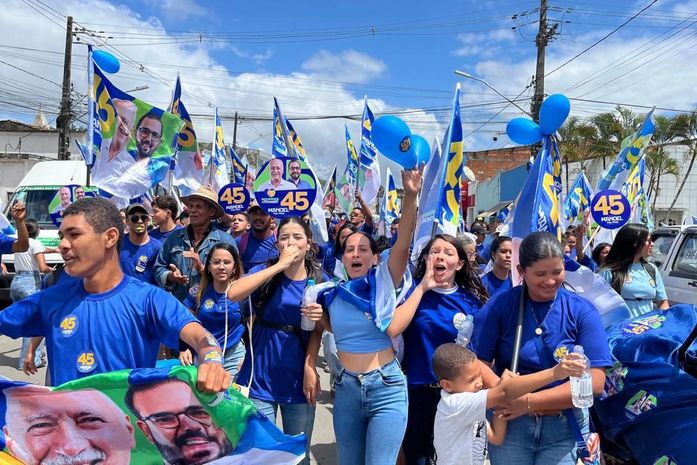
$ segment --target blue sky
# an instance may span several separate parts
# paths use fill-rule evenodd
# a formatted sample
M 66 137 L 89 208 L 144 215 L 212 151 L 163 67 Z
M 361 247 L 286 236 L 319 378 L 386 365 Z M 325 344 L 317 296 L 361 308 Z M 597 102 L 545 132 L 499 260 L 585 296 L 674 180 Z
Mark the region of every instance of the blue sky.
M 443 1 L 321 2 L 163 0 L 119 1 L 85 0 L 8 0 L 0 24 L 4 31 L 15 30 L 0 41 L 0 66 L 0 116 L 31 121 L 40 102 L 51 120 L 57 110 L 62 76 L 63 16 L 72 14 L 79 25 L 97 34 L 80 33 L 81 41 L 97 42 L 122 57 L 122 70 L 112 81 L 123 89 L 149 85 L 137 97 L 166 107 L 177 70 L 182 74 L 184 97 L 201 139 L 210 141 L 212 106 L 219 106 L 225 121 L 226 141 L 231 142 L 233 112 L 245 117 L 238 129 L 238 144 L 270 150 L 271 123 L 262 120 L 271 116 L 272 96 L 277 96 L 287 116 L 294 121 L 311 156 L 328 169 L 336 162 L 343 164 L 343 123 L 358 137 L 358 123 L 352 120 L 307 118 L 360 114 L 365 94 L 375 112 L 402 112 L 414 131 L 427 137 L 442 136 L 457 77 L 452 71 L 458 68 L 479 76 L 511 99 L 522 92 L 520 105 L 527 110 L 532 90 L 527 88 L 534 73 L 538 1 Z M 563 92 L 572 98 L 572 114 L 582 117 L 613 109 L 615 102 L 689 111 L 697 100 L 693 86 L 697 78 L 697 67 L 690 66 L 696 54 L 697 0 L 659 0 L 635 20 L 574 61 L 547 77 L 547 92 Z M 547 72 L 553 69 L 597 41 L 653 1 L 623 1 L 569 0 L 550 2 L 549 20 L 559 24 L 560 33 L 547 50 Z M 461 101 L 467 150 L 493 149 L 510 143 L 503 133 L 506 121 L 522 114 L 476 80 L 462 80 L 463 92 Z M 84 45 L 74 45 L 73 81 L 77 92 L 84 92 Z

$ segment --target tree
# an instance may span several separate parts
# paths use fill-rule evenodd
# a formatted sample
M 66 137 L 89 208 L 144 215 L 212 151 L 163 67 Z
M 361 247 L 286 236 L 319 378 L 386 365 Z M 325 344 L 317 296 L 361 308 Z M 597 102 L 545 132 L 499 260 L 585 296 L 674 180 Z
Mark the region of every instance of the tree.
M 680 124 L 684 125 L 684 132 L 686 136 L 684 143 L 689 148 L 686 154 L 685 158 L 690 160 L 682 180 L 670 205 L 664 217 L 664 221 L 667 222 L 670 214 L 682 192 L 688 178 L 689 178 L 697 157 L 697 111 L 693 110 L 690 114 L 684 115 L 680 122 L 675 124 Z

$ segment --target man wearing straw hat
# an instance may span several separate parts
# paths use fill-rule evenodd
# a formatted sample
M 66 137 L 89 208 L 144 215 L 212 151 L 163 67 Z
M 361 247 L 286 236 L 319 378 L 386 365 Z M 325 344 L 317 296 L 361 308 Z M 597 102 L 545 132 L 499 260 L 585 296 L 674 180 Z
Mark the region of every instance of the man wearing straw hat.
M 222 242 L 228 243 L 237 248 L 234 240 L 229 234 L 214 227 L 212 221 L 225 213 L 222 208 L 217 202 L 217 195 L 208 187 L 203 186 L 191 195 L 182 198 L 182 202 L 187 206 L 190 217 L 190 224 L 185 228 L 175 230 L 166 240 L 156 260 L 154 268 L 154 275 L 158 284 L 171 292 L 178 300 L 183 301 L 190 292 L 196 292 L 200 278 L 200 273 L 209 250 L 215 245 Z

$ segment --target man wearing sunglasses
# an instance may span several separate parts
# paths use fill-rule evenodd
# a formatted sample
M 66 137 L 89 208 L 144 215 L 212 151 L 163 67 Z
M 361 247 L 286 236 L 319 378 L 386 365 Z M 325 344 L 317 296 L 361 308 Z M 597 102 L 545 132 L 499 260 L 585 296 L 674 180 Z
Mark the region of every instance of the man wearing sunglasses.
M 126 219 L 129 231 L 124 241 L 122 241 L 119 257 L 121 267 L 125 274 L 132 276 L 142 281 L 157 285 L 156 281 L 153 275 L 153 268 L 158 254 L 162 246 L 161 242 L 149 236 L 148 231 L 148 227 L 150 223 L 150 215 L 145 206 L 141 204 L 131 204 L 126 211 Z

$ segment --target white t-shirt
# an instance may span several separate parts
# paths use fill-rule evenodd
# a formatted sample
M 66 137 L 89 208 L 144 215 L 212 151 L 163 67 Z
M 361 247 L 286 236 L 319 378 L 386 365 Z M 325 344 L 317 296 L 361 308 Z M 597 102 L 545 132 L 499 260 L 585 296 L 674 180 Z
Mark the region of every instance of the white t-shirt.
M 26 252 L 16 253 L 14 258 L 15 262 L 15 271 L 39 271 L 39 265 L 35 256 L 36 254 L 45 252 L 45 247 L 36 239 L 29 238 L 29 248 Z
M 486 417 L 487 390 L 482 390 L 476 393 L 461 393 L 451 394 L 442 389 L 441 399 L 438 403 L 434 426 L 434 444 L 438 465 L 467 465 L 484 464 L 481 442 L 482 438 L 486 442 L 486 429 L 485 425 Z M 476 455 L 474 440 L 476 435 L 478 440 Z

